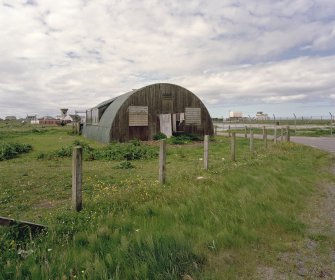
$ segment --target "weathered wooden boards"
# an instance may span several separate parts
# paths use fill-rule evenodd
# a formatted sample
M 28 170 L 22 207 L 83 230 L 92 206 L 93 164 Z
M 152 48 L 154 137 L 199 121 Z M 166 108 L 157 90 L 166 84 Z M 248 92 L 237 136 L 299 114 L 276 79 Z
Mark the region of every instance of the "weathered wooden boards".
M 42 231 L 47 229 L 47 227 L 43 225 L 35 223 L 25 221 L 15 220 L 10 218 L 2 217 L 0 215 L 0 226 L 16 226 L 18 229 L 20 235 L 32 234 L 33 235 L 41 233 Z
M 159 180 L 160 184 L 164 184 L 165 183 L 166 171 L 166 139 L 162 139 L 161 141 L 160 139 L 160 144 L 159 161 Z
M 76 211 L 80 211 L 82 208 L 82 156 L 83 150 L 81 146 L 77 146 L 73 148 L 72 171 L 72 203 L 73 207 Z

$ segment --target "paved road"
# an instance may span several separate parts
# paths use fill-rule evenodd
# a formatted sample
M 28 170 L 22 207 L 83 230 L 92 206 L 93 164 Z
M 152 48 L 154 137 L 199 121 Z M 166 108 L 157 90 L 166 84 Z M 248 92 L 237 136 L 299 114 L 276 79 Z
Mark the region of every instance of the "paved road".
M 291 138 L 290 138 L 292 142 L 303 144 L 309 146 L 323 150 L 333 153 L 335 153 L 335 137 L 297 137 L 291 136 Z

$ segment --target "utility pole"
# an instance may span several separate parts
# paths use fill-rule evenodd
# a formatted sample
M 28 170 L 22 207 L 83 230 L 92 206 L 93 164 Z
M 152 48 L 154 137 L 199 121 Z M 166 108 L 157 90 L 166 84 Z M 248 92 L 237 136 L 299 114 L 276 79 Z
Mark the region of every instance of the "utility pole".
M 295 136 L 296 134 L 296 122 L 297 118 L 295 114 L 296 113 L 293 113 L 295 120 Z

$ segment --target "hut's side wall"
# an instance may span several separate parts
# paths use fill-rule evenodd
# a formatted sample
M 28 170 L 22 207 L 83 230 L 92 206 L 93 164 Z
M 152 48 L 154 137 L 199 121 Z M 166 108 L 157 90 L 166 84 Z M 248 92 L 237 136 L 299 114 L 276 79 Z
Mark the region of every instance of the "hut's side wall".
M 158 115 L 166 113 L 185 113 L 185 108 L 201 108 L 201 125 L 185 125 L 184 130 L 186 132 L 201 135 L 207 134 L 212 135 L 213 133 L 213 125 L 209 114 L 206 108 L 198 97 L 186 89 L 176 85 L 170 84 L 155 84 L 143 88 L 135 92 L 126 99 L 116 114 L 112 126 L 110 134 L 110 140 L 115 140 L 123 142 L 134 138 L 138 138 L 144 140 L 150 140 L 160 131 Z M 148 106 L 148 126 L 129 127 L 129 106 Z
M 109 143 L 110 137 L 110 127 L 104 127 L 97 125 L 84 125 L 83 130 L 83 135 L 88 138 L 91 139 L 93 139 L 99 142 L 105 143 Z

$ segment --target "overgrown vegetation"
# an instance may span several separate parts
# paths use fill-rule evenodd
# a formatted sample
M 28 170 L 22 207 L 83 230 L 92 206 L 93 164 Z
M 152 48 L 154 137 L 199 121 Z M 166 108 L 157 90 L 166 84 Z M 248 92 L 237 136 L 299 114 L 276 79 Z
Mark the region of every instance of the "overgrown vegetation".
M 30 152 L 32 150 L 32 146 L 29 144 L 10 143 L 2 142 L 4 143 L 0 143 L 0 161 L 11 159 L 21 154 Z
M 137 140 L 134 140 L 124 144 L 118 143 L 112 143 L 104 147 L 94 148 L 85 142 L 76 140 L 73 144 L 66 146 L 54 151 L 48 152 L 40 152 L 37 156 L 38 159 L 48 159 L 68 157 L 72 156 L 73 147 L 79 145 L 83 147 L 84 153 L 84 158 L 87 160 L 132 160 L 147 159 L 156 158 L 158 154 L 158 148 L 144 144 Z
M 334 180 L 324 167 L 329 164 L 330 158 L 326 153 L 290 143 L 270 144 L 266 151 L 262 142 L 255 139 L 255 154 L 249 154 L 248 139 L 237 139 L 237 162 L 229 161 L 229 138 L 219 137 L 210 143 L 209 171 L 203 169 L 203 146 L 192 142 L 184 146 L 168 144 L 167 169 L 167 185 L 158 185 L 158 162 L 156 158 L 158 147 L 154 144 L 149 146 L 139 142 L 101 146 L 89 141 L 83 142 L 81 137 L 67 135 L 66 131 L 59 130 L 56 134 L 30 134 L 19 139 L 24 142 L 33 138 L 34 151 L 9 162 L 0 162 L 0 167 L 3 178 L 0 182 L 0 213 L 6 216 L 39 222 L 48 225 L 48 232 L 33 239 L 19 239 L 16 229 L 0 228 L 0 279 L 180 279 L 190 277 L 194 279 L 252 279 L 258 263 L 276 263 L 278 254 L 290 249 L 291 244 L 299 242 L 305 235 L 305 226 L 299 215 L 306 207 L 305 201 L 314 192 L 316 183 L 322 179 Z M 104 160 L 86 161 L 83 166 L 83 210 L 76 214 L 71 208 L 71 157 L 57 157 L 58 160 L 37 160 L 36 156 L 41 152 L 48 154 L 65 147 L 72 147 L 79 144 L 83 145 L 88 158 L 89 151 L 113 154 L 122 149 L 121 156 L 101 156 Z M 136 169 L 128 168 L 129 162 L 126 157 L 134 158 L 137 154 L 141 155 L 136 164 Z M 136 149 L 151 149 L 156 156 L 145 158 Z M 329 242 L 327 235 L 322 242 Z M 117 165 L 125 168 L 114 169 Z
M 203 139 L 203 138 L 193 134 L 184 133 L 182 134 L 173 136 L 168 139 L 168 143 L 176 145 L 188 144 L 194 141 L 202 141 Z
M 166 139 L 167 137 L 164 133 L 161 132 L 157 133 L 155 136 L 154 134 L 153 140 L 157 140 Z

